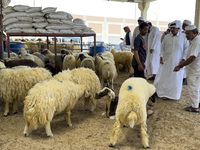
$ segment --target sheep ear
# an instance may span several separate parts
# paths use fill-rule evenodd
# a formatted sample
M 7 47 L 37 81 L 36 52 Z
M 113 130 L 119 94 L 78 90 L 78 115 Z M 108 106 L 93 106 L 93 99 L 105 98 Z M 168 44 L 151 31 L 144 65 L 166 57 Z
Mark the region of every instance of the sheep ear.
M 89 98 L 90 97 L 90 93 L 87 89 L 85 92 L 85 98 Z
M 113 96 L 111 92 L 109 92 L 108 95 L 110 98 L 110 99 L 114 99 L 114 94 Z

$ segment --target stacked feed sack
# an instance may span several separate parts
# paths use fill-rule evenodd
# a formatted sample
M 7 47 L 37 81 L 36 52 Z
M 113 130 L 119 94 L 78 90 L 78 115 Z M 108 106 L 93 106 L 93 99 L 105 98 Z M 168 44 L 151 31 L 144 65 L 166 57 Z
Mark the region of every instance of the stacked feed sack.
M 11 1 L 12 0 L 2 0 L 3 8 L 6 8 L 9 4 Z
M 82 19 L 78 18 L 76 18 L 73 20 L 74 26 L 74 32 L 77 34 L 94 34 L 96 33 L 92 30 L 90 29 L 92 28 L 87 27 Z
M 52 7 L 49 7 L 42 9 L 42 7 L 32 7 L 25 5 L 15 5 L 14 7 L 10 6 L 4 9 L 3 10 L 3 11 L 5 14 L 3 21 L 4 29 L 7 33 L 50 33 L 43 27 L 46 27 L 48 24 L 47 20 L 44 16 L 45 14 L 56 11 L 56 8 Z

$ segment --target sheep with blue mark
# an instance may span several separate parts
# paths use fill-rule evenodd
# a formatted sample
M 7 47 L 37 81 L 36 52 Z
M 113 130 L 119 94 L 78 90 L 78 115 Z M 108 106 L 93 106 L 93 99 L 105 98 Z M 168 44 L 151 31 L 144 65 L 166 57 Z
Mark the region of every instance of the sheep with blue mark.
M 92 96 L 88 99 L 84 99 L 84 109 L 87 110 L 89 109 L 89 105 L 91 102 L 91 106 L 90 110 L 92 113 L 96 107 L 96 102 L 95 97 L 96 93 L 100 90 L 100 82 L 98 77 L 93 70 L 86 68 L 80 67 L 82 68 L 77 68 L 70 71 L 69 69 L 67 70 L 65 70 L 58 74 L 54 76 L 54 79 L 62 81 L 67 80 L 74 82 L 76 84 L 84 85 L 88 85 L 91 95 Z
M 4 116 L 6 117 L 9 113 L 9 103 L 12 103 L 13 105 L 13 111 L 14 115 L 18 110 L 16 105 L 16 101 L 24 101 L 25 97 L 30 89 L 37 83 L 44 80 L 51 79 L 52 77 L 50 72 L 43 68 L 30 68 L 24 67 L 26 68 L 20 69 L 18 66 L 18 69 L 8 69 L 8 68 L 0 70 L 0 96 L 4 99 L 5 103 L 5 107 Z
M 122 85 L 119 92 L 119 99 L 116 112 L 116 120 L 111 136 L 110 141 L 110 145 L 108 146 L 113 147 L 116 143 L 117 138 L 119 135 L 120 125 L 122 124 L 126 126 L 130 126 L 132 128 L 136 125 L 140 124 L 140 128 L 143 147 L 145 148 L 149 148 L 149 143 L 147 131 L 147 123 L 146 125 L 147 116 L 146 105 L 149 98 L 154 102 L 155 102 L 157 96 L 156 91 L 156 87 L 155 89 L 154 85 L 148 83 L 145 79 L 141 78 L 130 78 L 126 80 L 125 80 Z
M 44 68 L 45 66 L 44 62 L 38 57 L 34 55 L 30 54 L 28 54 L 26 50 L 23 48 L 21 48 L 18 52 L 19 56 L 21 54 L 20 60 L 21 59 L 29 59 L 33 61 L 40 67 Z
M 94 71 L 95 71 L 95 67 L 94 62 L 91 58 L 84 58 L 81 62 L 80 68 L 81 67 L 88 68 L 93 70 Z
M 67 80 L 63 81 L 59 81 L 52 79 L 53 80 L 44 81 L 37 84 L 32 88 L 31 88 L 26 97 L 24 103 L 24 117 L 26 121 L 26 125 L 24 131 L 24 135 L 27 136 L 29 135 L 29 126 L 32 130 L 36 130 L 38 128 L 38 124 L 45 125 L 46 132 L 47 136 L 53 136 L 51 129 L 50 124 L 54 116 L 64 111 L 65 111 L 65 118 L 68 122 L 68 126 L 72 126 L 71 119 L 71 110 L 79 99 L 83 97 L 85 98 L 89 98 L 90 96 L 89 86 L 85 85 L 79 85 Z

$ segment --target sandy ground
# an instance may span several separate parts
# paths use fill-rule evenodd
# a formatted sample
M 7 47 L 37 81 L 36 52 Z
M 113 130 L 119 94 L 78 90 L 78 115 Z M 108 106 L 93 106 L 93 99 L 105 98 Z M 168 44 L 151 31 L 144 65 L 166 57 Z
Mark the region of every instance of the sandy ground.
M 31 132 L 29 137 L 24 137 L 23 132 L 25 124 L 25 121 L 23 117 L 23 104 L 18 101 L 18 107 L 19 111 L 18 114 L 12 114 L 12 107 L 10 104 L 10 115 L 7 117 L 3 117 L 4 107 L 4 101 L 0 99 L 0 150 L 49 150 L 53 149 L 57 150 L 138 150 L 143 149 L 141 142 L 140 131 L 139 126 L 135 126 L 133 129 L 129 128 L 122 128 L 116 144 L 114 148 L 108 148 L 110 136 L 115 120 L 111 120 L 101 115 L 105 108 L 105 100 L 97 100 L 97 109 L 92 113 L 88 111 L 84 111 L 82 101 L 78 102 L 73 110 L 71 119 L 72 121 L 73 127 L 69 127 L 64 119 L 64 114 L 60 114 L 54 117 L 51 126 L 54 137 L 46 137 L 44 126 L 39 127 L 39 129 Z M 154 104 L 154 114 L 147 120 L 150 148 L 154 150 L 200 150 L 200 115 L 195 113 L 185 112 L 183 108 L 190 105 L 190 101 L 187 89 L 187 86 L 183 86 L 182 95 L 180 101 L 165 101 L 161 99 Z M 119 89 L 124 80 L 128 79 L 128 73 L 121 72 L 119 75 L 115 83 L 115 92 L 118 94 Z

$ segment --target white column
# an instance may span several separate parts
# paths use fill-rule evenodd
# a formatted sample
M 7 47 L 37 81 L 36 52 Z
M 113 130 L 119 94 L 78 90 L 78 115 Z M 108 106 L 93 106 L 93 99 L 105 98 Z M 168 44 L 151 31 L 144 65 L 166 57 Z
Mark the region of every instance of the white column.
M 198 30 L 200 30 L 200 18 L 199 20 L 200 12 L 200 0 L 196 0 L 196 4 L 195 17 L 195 23 L 194 23 Z
M 141 3 L 138 3 L 138 7 L 141 11 L 141 18 L 142 16 L 145 20 L 146 22 L 147 18 L 147 11 L 150 5 L 150 2 L 145 2 Z
M 107 21 L 107 17 L 104 17 L 104 24 L 102 26 L 102 41 L 104 41 L 104 43 L 108 43 L 108 35 L 109 29 Z

